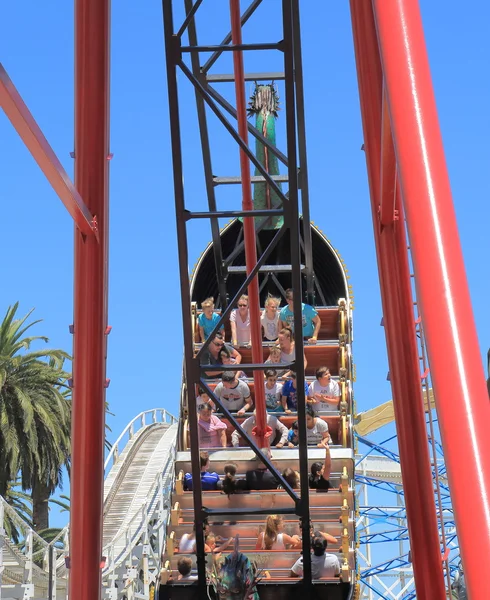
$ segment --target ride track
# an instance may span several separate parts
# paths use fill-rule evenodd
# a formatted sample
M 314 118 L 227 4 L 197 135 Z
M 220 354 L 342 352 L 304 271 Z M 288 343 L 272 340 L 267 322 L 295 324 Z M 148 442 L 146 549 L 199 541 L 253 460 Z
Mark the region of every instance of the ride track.
M 412 0 L 350 0 L 374 228 L 391 377 L 415 581 L 419 600 L 446 598 L 433 494 L 417 484 L 431 479 L 429 454 L 425 444 L 425 425 L 413 318 L 405 226 L 409 234 L 418 305 L 423 323 L 441 435 L 468 592 L 472 600 L 487 600 L 487 573 L 481 567 L 490 557 L 490 524 L 489 483 L 490 439 L 486 431 L 490 410 L 482 365 L 474 357 L 478 345 L 441 139 L 418 3 Z M 73 442 L 71 494 L 70 600 L 100 599 L 102 535 L 106 339 L 110 329 L 107 324 L 107 280 L 109 121 L 109 0 L 76 0 L 76 86 L 75 183 L 73 187 L 3 68 L 0 75 L 0 101 L 4 110 L 73 217 L 76 225 L 73 405 Z M 232 51 L 235 57 L 235 81 L 238 108 L 228 107 L 241 125 L 235 137 L 242 150 L 242 183 L 245 197 L 251 181 L 243 154 L 254 161 L 244 139 L 246 118 L 243 96 L 245 75 L 240 65 L 243 52 L 279 49 L 283 54 L 287 125 L 289 194 L 283 210 L 292 235 L 292 286 L 298 293 L 301 286 L 298 227 L 298 187 L 302 190 L 303 218 L 309 219 L 298 0 L 283 0 L 283 40 L 270 43 L 240 45 L 241 27 L 262 2 L 253 0 L 240 20 L 238 0 L 230 0 L 233 33 L 217 46 L 181 46 L 182 33 L 195 31 L 195 15 L 203 3 L 186 0 L 187 17 L 176 34 L 171 20 L 173 0 L 163 0 L 170 115 L 178 117 L 177 69 L 181 69 L 210 107 L 211 87 L 204 76 L 221 52 Z M 211 217 L 215 243 L 219 216 L 277 216 L 277 211 L 249 211 L 250 203 L 241 211 L 217 211 L 209 193 L 209 212 L 200 214 L 186 212 L 183 194 L 179 118 L 171 118 L 175 192 L 182 283 L 188 285 L 187 266 L 181 259 L 186 255 L 186 221 L 191 218 Z M 181 59 L 182 53 L 190 53 L 193 61 L 204 51 L 214 52 L 203 68 L 204 75 L 198 81 Z M 190 303 L 183 301 L 187 366 L 197 365 L 190 351 Z M 301 489 L 301 514 L 308 509 L 308 490 Z M 305 535 L 305 585 L 308 589 L 308 539 Z M 264 170 L 260 171 L 270 187 L 282 196 L 274 181 Z M 204 564 L 198 552 L 200 583 L 203 587 Z M 472 482 L 471 511 L 467 501 L 467 480 Z M 465 378 L 447 379 L 447 372 L 464 372 Z M 191 431 L 195 434 L 195 408 L 190 410 Z M 306 472 L 306 456 L 300 452 L 301 471 Z M 300 390 L 305 371 L 297 364 Z M 299 412 L 300 431 L 304 433 L 304 416 Z M 256 272 L 255 264 L 247 263 L 248 274 Z M 192 436 L 192 454 L 196 453 L 197 437 Z M 200 378 L 196 366 L 190 380 Z M 198 532 L 198 548 L 202 546 L 202 532 Z M 300 323 L 299 308 L 295 313 L 295 322 Z M 299 149 L 299 166 L 296 159 L 296 141 Z M 309 298 L 312 288 L 310 278 L 307 289 Z M 196 492 L 194 507 L 200 509 Z

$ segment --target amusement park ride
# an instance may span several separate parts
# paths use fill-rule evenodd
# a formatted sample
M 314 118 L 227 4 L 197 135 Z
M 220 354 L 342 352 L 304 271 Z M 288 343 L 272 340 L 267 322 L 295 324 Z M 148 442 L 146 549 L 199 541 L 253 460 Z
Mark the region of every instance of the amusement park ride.
M 0 515 L 12 518 L 25 535 L 24 547 L 16 547 L 3 534 L 0 552 L 0 597 L 84 600 L 135 598 L 247 598 L 229 571 L 219 571 L 210 590 L 209 556 L 204 552 L 204 520 L 220 535 L 238 535 L 238 549 L 222 552 L 227 565 L 243 556 L 250 569 L 254 560 L 263 571 L 255 598 L 290 598 L 301 592 L 312 598 L 375 598 L 440 600 L 448 597 L 461 561 L 469 598 L 487 600 L 485 564 L 490 557 L 490 438 L 487 433 L 490 411 L 483 369 L 476 357 L 478 345 L 440 134 L 419 8 L 416 0 L 351 0 L 350 4 L 373 221 L 393 401 L 358 415 L 353 397 L 352 300 L 343 261 L 322 232 L 310 220 L 299 7 L 309 11 L 309 2 L 282 0 L 282 38 L 254 43 L 242 42 L 242 28 L 267 8 L 267 1 L 250 0 L 240 13 L 240 0 L 229 0 L 230 33 L 214 44 L 199 45 L 200 12 L 214 9 L 212 0 L 162 0 L 185 353 L 179 419 L 158 408 L 139 414 L 120 436 L 103 465 L 107 324 L 107 284 L 109 121 L 109 0 L 76 0 L 76 92 L 75 185 L 68 178 L 3 68 L 0 73 L 0 104 L 73 217 L 76 225 L 73 399 L 73 440 L 70 525 L 54 543 L 46 544 L 2 501 Z M 213 339 L 213 334 L 202 344 L 195 327 L 201 301 L 212 295 L 224 325 L 241 294 L 249 292 L 251 346 L 239 349 L 255 402 L 256 424 L 252 437 L 243 432 L 246 447 L 209 450 L 211 465 L 218 473 L 232 460 L 241 474 L 252 464 L 268 468 L 281 488 L 233 495 L 201 490 L 196 386 L 207 389 L 231 434 L 242 422 L 213 395 L 216 380 L 206 378 L 201 361 Z M 315 344 L 296 335 L 296 355 L 308 359 L 290 362 L 297 375 L 298 415 L 280 417 L 288 425 L 297 417 L 300 443 L 297 448 L 272 448 L 271 455 L 259 451 L 270 444 L 262 379 L 268 344 L 263 345 L 259 312 L 269 291 L 283 299 L 286 287 L 317 310 L 322 322 Z M 341 387 L 341 402 L 319 418 L 328 424 L 331 437 L 331 491 L 322 494 L 308 488 L 309 466 L 324 456 L 323 449 L 307 446 L 304 382 L 326 365 Z M 193 213 L 185 203 L 179 99 L 194 90 L 206 186 L 207 209 Z M 288 575 L 299 551 L 255 551 L 255 542 L 266 515 L 283 513 L 288 531 L 301 535 L 305 577 L 295 580 Z M 311 580 L 310 522 L 339 539 L 338 547 L 328 549 L 340 559 L 340 576 Z M 241 174 L 216 177 L 209 115 L 213 113 L 237 144 Z M 191 276 L 188 270 L 187 227 L 193 219 L 210 219 L 212 238 Z M 197 581 L 177 581 L 178 540 L 195 526 L 196 550 L 191 556 Z M 245 73 L 243 54 L 280 55 L 283 67 L 280 72 Z M 242 208 L 219 210 L 216 191 L 221 186 L 241 187 Z M 369 433 L 395 420 L 397 444 L 371 442 Z M 284 118 L 286 147 L 282 152 L 274 141 L 278 93 Z M 281 474 L 285 466 L 300 472 L 300 489 L 293 489 Z M 233 55 L 233 73 L 215 71 L 223 54 Z M 255 92 L 247 108 L 244 82 L 256 82 Z M 295 331 L 302 326 L 301 302 L 294 302 Z M 193 491 L 183 489 L 183 472 L 193 473 Z M 465 372 L 465 378 L 447 378 L 450 372 Z M 233 90 L 235 104 L 220 90 Z M 223 372 L 236 369 L 231 365 L 219 365 Z M 219 219 L 232 219 L 221 230 Z M 381 541 L 390 549 L 378 554 Z

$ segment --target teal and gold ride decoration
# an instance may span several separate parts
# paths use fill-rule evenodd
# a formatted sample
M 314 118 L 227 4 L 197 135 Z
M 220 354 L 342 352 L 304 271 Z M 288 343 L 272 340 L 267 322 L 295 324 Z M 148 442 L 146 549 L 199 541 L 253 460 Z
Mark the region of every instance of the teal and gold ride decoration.
M 249 117 L 255 116 L 255 126 L 272 145 L 276 147 L 276 125 L 275 121 L 278 115 L 279 105 L 279 97 L 274 82 L 264 85 L 256 83 L 254 92 L 250 98 L 248 111 Z M 282 202 L 280 198 L 267 182 L 258 182 L 253 184 L 253 201 L 255 210 L 282 208 Z M 270 176 L 280 175 L 277 156 L 257 138 L 255 151 L 257 159 Z M 256 218 L 256 227 L 265 220 L 266 222 L 261 228 L 266 229 L 279 229 L 283 224 L 283 216 Z M 254 175 L 261 176 L 260 171 L 256 167 Z M 276 182 L 280 189 L 282 183 Z

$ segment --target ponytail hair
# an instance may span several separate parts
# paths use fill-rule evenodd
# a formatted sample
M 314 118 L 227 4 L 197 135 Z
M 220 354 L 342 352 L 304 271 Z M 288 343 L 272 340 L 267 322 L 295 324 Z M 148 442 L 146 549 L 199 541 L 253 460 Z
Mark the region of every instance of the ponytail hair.
M 225 473 L 225 476 L 222 483 L 222 488 L 223 492 L 229 496 L 235 494 L 237 490 L 235 474 L 229 471 Z
M 271 550 L 273 544 L 277 539 L 278 532 L 278 528 L 279 524 L 283 521 L 283 517 L 279 515 L 271 515 L 267 517 L 266 526 L 264 534 L 264 546 L 266 550 Z

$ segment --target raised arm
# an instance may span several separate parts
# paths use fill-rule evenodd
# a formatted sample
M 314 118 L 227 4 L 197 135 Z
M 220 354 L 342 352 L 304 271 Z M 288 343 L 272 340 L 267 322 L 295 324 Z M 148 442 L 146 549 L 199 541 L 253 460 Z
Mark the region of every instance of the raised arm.
M 328 445 L 325 448 L 326 453 L 325 456 L 324 469 L 323 478 L 327 480 L 329 480 L 331 472 L 331 465 L 332 467 L 330 449 Z

